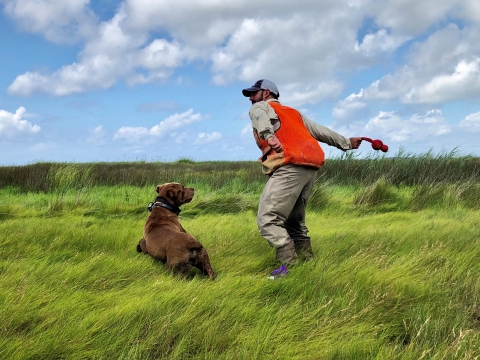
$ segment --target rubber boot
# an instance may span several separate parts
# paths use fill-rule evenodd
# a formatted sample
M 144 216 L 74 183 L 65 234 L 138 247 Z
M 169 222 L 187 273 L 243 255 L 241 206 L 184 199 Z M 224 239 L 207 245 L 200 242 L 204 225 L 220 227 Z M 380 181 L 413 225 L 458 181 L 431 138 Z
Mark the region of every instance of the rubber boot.
M 310 240 L 305 240 L 307 241 L 301 241 L 295 242 L 295 249 L 299 256 L 299 257 L 305 259 L 303 260 L 308 260 L 312 259 L 314 255 Z
M 281 247 L 277 247 L 276 250 L 276 260 L 282 263 L 282 264 L 291 265 L 295 264 L 298 260 L 297 254 L 296 254 L 295 250 L 295 246 L 293 242 L 293 240 L 286 245 Z

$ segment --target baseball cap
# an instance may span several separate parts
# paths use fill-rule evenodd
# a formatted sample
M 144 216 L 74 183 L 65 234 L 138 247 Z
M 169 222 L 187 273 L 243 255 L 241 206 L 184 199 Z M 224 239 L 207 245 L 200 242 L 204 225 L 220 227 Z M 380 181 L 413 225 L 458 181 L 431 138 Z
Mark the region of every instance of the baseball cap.
M 249 97 L 252 92 L 255 92 L 259 90 L 270 90 L 270 92 L 278 96 L 277 97 L 281 96 L 280 95 L 276 85 L 271 81 L 266 79 L 261 79 L 256 82 L 252 87 L 248 88 L 242 90 L 242 94 L 246 97 Z

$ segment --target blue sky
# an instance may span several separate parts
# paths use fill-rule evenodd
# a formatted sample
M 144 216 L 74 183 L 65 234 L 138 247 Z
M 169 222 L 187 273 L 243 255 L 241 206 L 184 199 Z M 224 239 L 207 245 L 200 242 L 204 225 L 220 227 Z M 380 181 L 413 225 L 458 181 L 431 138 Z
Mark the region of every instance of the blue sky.
M 297 108 L 309 118 L 346 136 L 364 136 L 381 139 L 390 147 L 389 155 L 394 156 L 400 149 L 413 154 L 457 150 L 463 154 L 480 155 L 480 2 L 476 0 L 342 0 L 315 2 L 307 0 L 288 1 L 152 0 L 0 0 L 0 165 L 21 165 L 44 161 L 75 162 L 144 160 L 149 161 L 174 161 L 181 158 L 197 160 L 255 160 L 260 156 L 252 135 L 248 111 L 251 103 L 240 92 L 262 77 L 274 81 L 280 89 L 280 102 Z M 342 153 L 337 149 L 324 145 L 325 153 L 332 158 Z M 360 156 L 372 153 L 369 145 L 364 143 L 357 152 Z

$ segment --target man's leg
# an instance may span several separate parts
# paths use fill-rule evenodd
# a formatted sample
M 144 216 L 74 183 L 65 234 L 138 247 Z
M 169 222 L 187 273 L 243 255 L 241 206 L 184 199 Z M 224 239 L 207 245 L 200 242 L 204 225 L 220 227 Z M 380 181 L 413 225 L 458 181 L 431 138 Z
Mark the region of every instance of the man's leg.
M 309 180 L 302 190 L 290 214 L 285 223 L 285 227 L 290 237 L 294 242 L 296 253 L 305 259 L 311 259 L 313 256 L 313 251 L 311 245 L 310 237 L 308 235 L 308 229 L 306 225 L 306 209 L 307 203 L 312 191 L 317 171 L 313 169 L 309 169 L 305 175 Z
M 269 179 L 267 183 L 260 199 L 257 218 L 257 223 L 261 236 L 265 238 L 271 246 L 276 248 L 277 260 L 283 263 L 287 263 L 294 262 L 297 257 L 295 250 L 295 245 L 285 227 L 286 222 L 306 185 L 311 181 L 312 173 L 316 173 L 316 171 L 305 167 L 290 165 L 285 165 L 276 170 Z

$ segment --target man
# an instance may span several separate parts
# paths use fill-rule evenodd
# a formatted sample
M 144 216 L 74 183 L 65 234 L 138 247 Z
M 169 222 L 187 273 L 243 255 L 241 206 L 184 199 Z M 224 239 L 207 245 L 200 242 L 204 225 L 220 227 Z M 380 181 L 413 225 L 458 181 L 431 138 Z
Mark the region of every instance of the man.
M 281 272 L 286 273 L 286 265 L 297 262 L 297 252 L 304 260 L 314 257 L 305 221 L 306 205 L 312 190 L 318 169 L 322 166 L 325 160 L 324 153 L 318 142 L 322 142 L 343 150 L 357 149 L 362 141 L 360 137 L 347 138 L 325 127 L 315 123 L 296 110 L 281 104 L 278 100 L 280 94 L 275 84 L 271 81 L 262 78 L 249 88 L 243 89 L 242 94 L 253 102 L 249 112 L 255 139 L 263 154 L 259 161 L 262 165 L 263 171 L 269 178 L 260 199 L 257 217 L 257 223 L 260 233 L 276 251 L 276 260 L 282 264 Z M 274 272 L 279 273 L 277 268 Z

